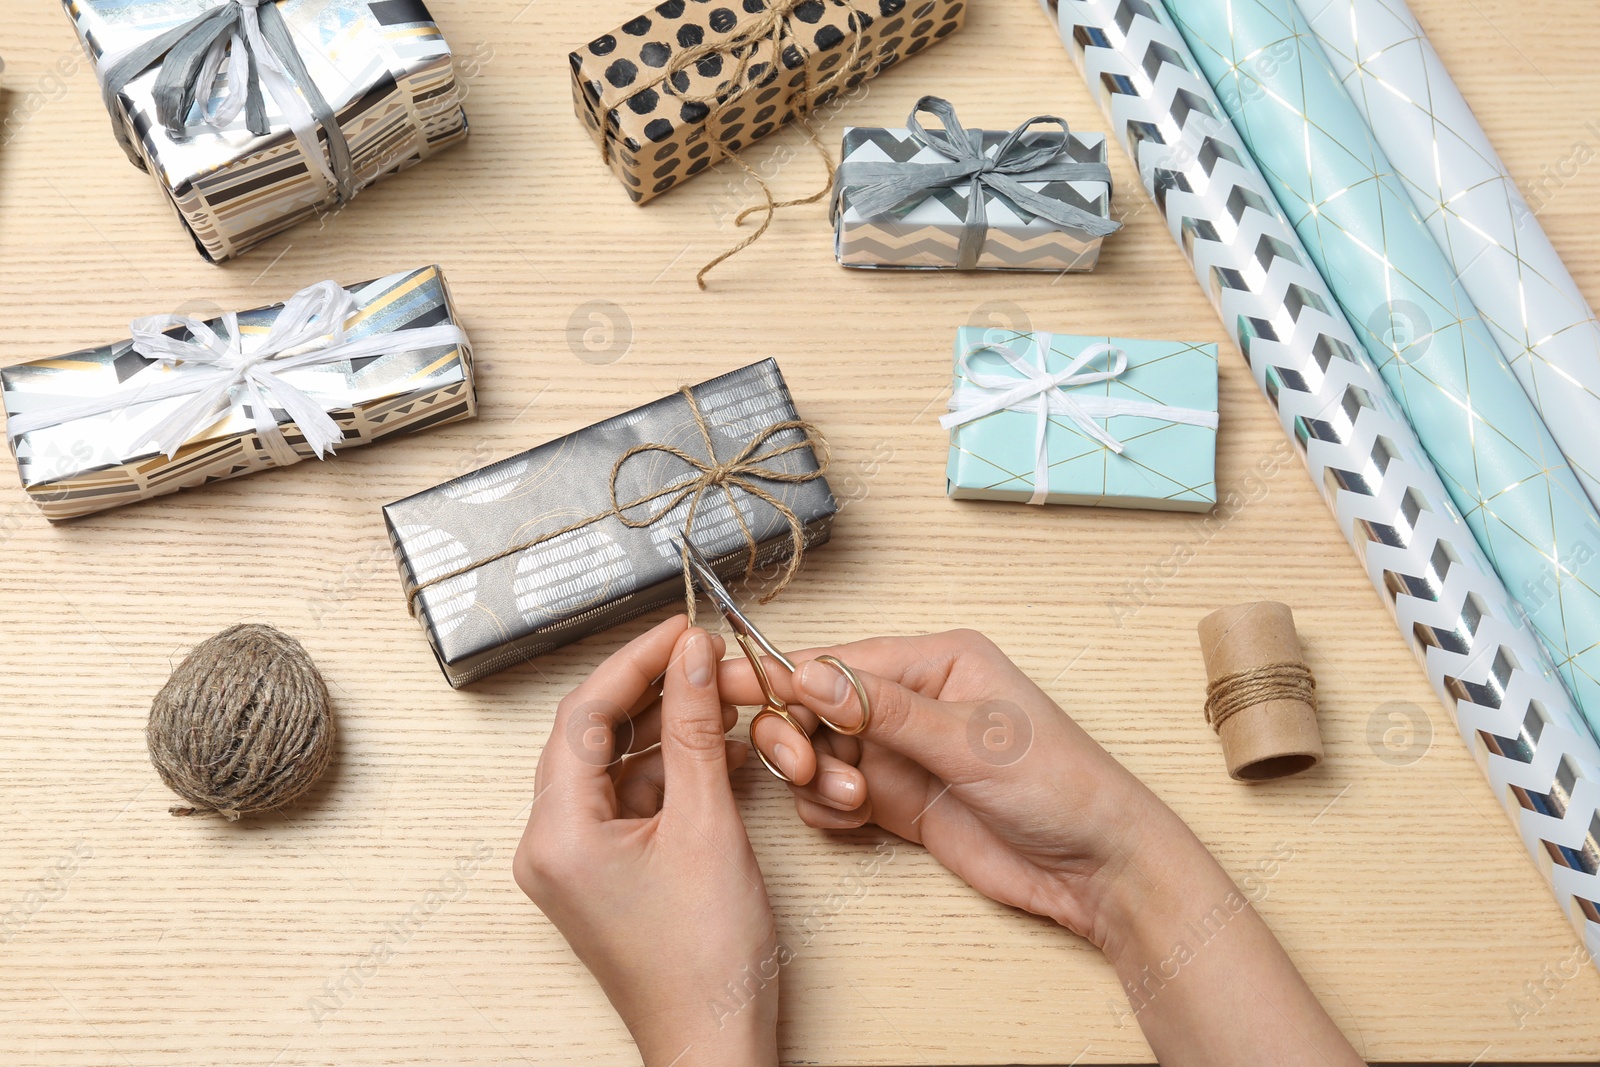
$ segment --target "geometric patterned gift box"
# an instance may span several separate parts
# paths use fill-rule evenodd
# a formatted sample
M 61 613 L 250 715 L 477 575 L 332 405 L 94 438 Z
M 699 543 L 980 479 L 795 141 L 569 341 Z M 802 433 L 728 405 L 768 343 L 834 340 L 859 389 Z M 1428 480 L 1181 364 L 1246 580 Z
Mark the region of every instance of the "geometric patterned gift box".
M 1110 219 L 1111 181 L 1104 135 L 1071 133 L 1063 120 L 1046 115 L 1031 119 L 1012 131 L 963 129 L 948 102 L 936 97 L 919 99 L 904 128 L 851 127 L 845 130 L 831 203 L 837 260 L 842 266 L 862 268 L 1089 271 L 1096 265 L 1103 238 L 1121 226 Z M 928 130 L 917 120 L 919 110 L 941 117 L 943 128 Z M 1036 124 L 1056 124 L 1060 129 L 1032 129 Z
M 950 498 L 1125 507 L 1177 511 L 1209 511 L 1216 503 L 1214 462 L 1217 426 L 1217 351 L 1215 345 L 970 328 L 958 329 L 951 409 L 940 421 L 951 433 L 946 485 Z
M 431 265 L 345 288 L 328 281 L 307 287 L 284 303 L 204 320 L 166 314 L 134 321 L 127 340 L 0 369 L 7 434 L 23 488 L 52 522 L 272 468 L 476 415 L 470 343 L 459 326 L 442 271 Z
M 449 46 L 421 0 L 264 0 L 257 6 L 206 0 L 62 0 L 102 85 L 114 133 L 131 161 L 155 177 L 205 258 L 218 263 L 306 218 L 335 210 L 364 187 L 465 139 L 467 124 Z

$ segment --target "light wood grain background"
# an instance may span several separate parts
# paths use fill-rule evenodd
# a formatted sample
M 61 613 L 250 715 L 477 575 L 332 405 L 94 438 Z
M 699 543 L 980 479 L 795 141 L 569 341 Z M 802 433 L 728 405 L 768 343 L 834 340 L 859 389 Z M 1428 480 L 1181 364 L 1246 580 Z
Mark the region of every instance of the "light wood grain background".
M 1091 276 L 856 273 L 836 268 L 822 205 L 787 212 L 763 242 L 695 292 L 694 268 L 736 238 L 728 212 L 744 198 L 723 167 L 640 210 L 627 202 L 571 112 L 565 53 L 638 11 L 638 0 L 433 0 L 470 82 L 471 141 L 221 269 L 201 262 L 150 181 L 122 158 L 59 5 L 7 3 L 0 194 L 0 361 L 16 363 L 118 338 L 138 314 L 257 307 L 326 277 L 350 282 L 432 261 L 444 265 L 479 353 L 480 420 L 51 528 L 3 468 L 0 486 L 0 1061 L 16 1065 L 629 1064 L 637 1059 L 597 986 L 508 875 L 556 699 L 648 620 L 614 630 L 458 693 L 445 686 L 403 604 L 379 517 L 380 504 L 756 358 L 778 356 L 800 407 L 833 441 L 843 507 L 834 538 L 761 625 L 789 646 L 968 624 L 989 632 L 1085 726 L 1185 816 L 1239 878 L 1279 848 L 1293 849 L 1258 905 L 1358 1049 L 1373 1060 L 1595 1060 L 1600 1054 L 1600 974 L 1574 965 L 1576 942 L 1295 458 L 1248 488 L 1244 479 L 1284 438 L 1118 149 L 1111 154 L 1126 226 Z M 788 1062 L 831 1064 L 1110 1063 L 1150 1058 L 1109 969 L 1093 950 L 1051 924 L 993 905 L 904 843 L 865 880 L 852 877 L 884 833 L 825 835 L 800 825 L 776 781 L 747 768 L 736 787 L 784 932 L 802 947 L 783 977 L 782 1045 Z M 948 384 L 951 331 L 969 322 L 1223 343 L 1219 483 L 1253 499 L 1212 538 L 1189 515 L 951 503 L 943 497 L 944 438 L 935 421 Z M 150 698 L 190 645 L 238 620 L 268 621 L 301 637 L 332 683 L 342 735 L 339 763 L 311 800 L 290 814 L 236 825 L 171 818 L 141 737 Z M 1417 0 L 1416 10 L 1515 174 L 1530 180 L 1599 141 L 1600 73 L 1592 61 L 1600 11 L 1585 0 Z M 1214 606 L 1268 596 L 1292 604 L 1322 690 L 1326 764 L 1299 778 L 1249 788 L 1230 782 L 1200 710 L 1204 676 L 1193 627 Z M 920 93 L 951 97 L 967 125 L 1005 127 L 1043 111 L 1106 127 L 1032 0 L 983 0 L 963 33 L 881 78 L 826 129 L 831 142 L 846 122 L 896 126 Z M 1541 217 L 1591 299 L 1600 298 L 1600 164 L 1561 177 Z M 1178 544 L 1195 556 L 1141 605 L 1122 596 L 1126 583 L 1158 570 Z M 812 190 L 821 166 L 798 152 L 776 179 L 783 195 Z M 461 859 L 466 891 L 404 927 L 446 882 Z M 1544 980 L 1547 1004 L 1520 1024 L 1509 1002 Z M 791 133 L 750 154 L 754 163 L 801 144 Z M 1420 728 L 1371 741 L 1410 713 Z

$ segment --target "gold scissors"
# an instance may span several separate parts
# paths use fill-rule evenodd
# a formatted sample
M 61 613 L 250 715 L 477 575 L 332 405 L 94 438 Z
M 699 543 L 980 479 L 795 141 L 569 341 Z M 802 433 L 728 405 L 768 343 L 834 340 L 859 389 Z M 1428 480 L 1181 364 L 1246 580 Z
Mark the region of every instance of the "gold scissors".
M 783 782 L 794 784 L 790 778 L 770 760 L 754 742 L 755 725 L 765 716 L 772 715 L 782 720 L 803 736 L 811 736 L 790 711 L 788 705 L 776 695 L 761 659 L 763 653 L 773 658 L 792 675 L 797 669 L 793 662 L 773 645 L 747 618 L 703 555 L 687 539 L 674 536 L 674 541 L 697 583 L 721 614 L 751 665 L 765 698 L 764 704 L 751 721 L 752 748 L 769 771 Z M 831 655 L 816 656 L 816 662 L 826 663 L 842 674 L 852 686 L 862 709 L 862 722 L 854 728 L 846 728 L 813 711 L 823 725 L 841 735 L 854 736 L 864 732 L 870 720 L 871 710 L 866 691 L 856 674 L 842 661 Z

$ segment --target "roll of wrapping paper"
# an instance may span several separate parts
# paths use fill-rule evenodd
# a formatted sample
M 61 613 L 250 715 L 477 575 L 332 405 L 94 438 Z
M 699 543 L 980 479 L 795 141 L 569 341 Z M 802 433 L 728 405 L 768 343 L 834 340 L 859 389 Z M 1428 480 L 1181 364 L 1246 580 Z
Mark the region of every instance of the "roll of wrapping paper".
M 1365 358 L 1326 286 L 1165 12 L 1146 0 L 1061 0 L 1058 11 L 1046 0 L 1068 48 L 1205 290 L 1355 550 L 1539 868 L 1551 883 L 1558 902 L 1593 954 L 1600 955 L 1600 847 L 1591 830 L 1600 811 L 1600 753 L 1546 656 L 1480 548 L 1373 365 Z
M 1403 0 L 1298 0 L 1299 8 L 1434 237 L 1591 500 L 1600 505 L 1600 324 L 1423 31 Z
M 1457 505 L 1511 594 L 1522 604 L 1594 735 L 1600 738 L 1600 519 L 1373 137 L 1291 0 L 1167 0 L 1167 9 L 1362 343 L 1378 366 Z

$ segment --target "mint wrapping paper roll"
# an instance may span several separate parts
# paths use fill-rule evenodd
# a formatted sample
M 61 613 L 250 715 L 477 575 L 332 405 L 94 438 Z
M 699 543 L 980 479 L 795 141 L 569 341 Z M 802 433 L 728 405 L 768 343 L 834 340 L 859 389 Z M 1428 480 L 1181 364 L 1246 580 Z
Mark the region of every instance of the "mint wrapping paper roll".
M 1446 256 L 1592 502 L 1600 507 L 1600 324 L 1421 27 L 1403 0 L 1296 0 L 1326 56 L 1392 164 L 1412 202 Z
M 1600 853 L 1593 828 L 1600 813 L 1600 753 L 1545 654 L 1481 550 L 1374 366 L 1365 356 L 1328 289 L 1165 12 L 1145 0 L 1045 1 L 1073 58 L 1211 300 L 1352 546 L 1523 840 L 1528 853 L 1593 955 L 1600 956 L 1600 881 L 1591 858 Z
M 1456 503 L 1508 589 L 1526 611 L 1592 731 L 1600 737 L 1600 548 L 1600 519 L 1452 270 L 1292 0 L 1168 0 L 1168 10 L 1363 345 L 1381 371 Z

